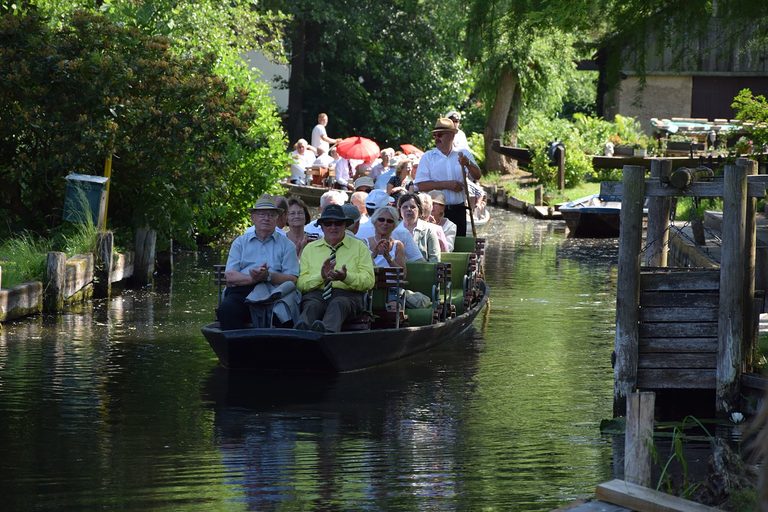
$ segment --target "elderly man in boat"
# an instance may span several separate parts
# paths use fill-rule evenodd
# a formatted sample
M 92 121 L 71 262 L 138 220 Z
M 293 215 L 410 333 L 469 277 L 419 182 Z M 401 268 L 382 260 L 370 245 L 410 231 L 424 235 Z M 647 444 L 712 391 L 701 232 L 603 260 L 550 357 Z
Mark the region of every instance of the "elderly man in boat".
M 374 285 L 374 269 L 369 250 L 363 242 L 345 232 L 351 222 L 340 205 L 327 205 L 316 223 L 322 227 L 324 237 L 307 245 L 302 253 L 300 263 L 300 272 L 297 285 L 302 294 L 301 307 L 301 317 L 295 328 L 320 332 L 339 332 L 345 320 L 363 312 L 363 294 Z
M 299 274 L 299 263 L 295 245 L 284 235 L 276 231 L 277 220 L 282 210 L 276 206 L 275 201 L 271 196 L 263 195 L 250 211 L 254 229 L 246 232 L 234 240 L 231 246 L 225 269 L 226 287 L 218 313 L 221 330 L 242 329 L 249 320 L 255 327 L 266 327 L 290 325 L 298 318 L 298 300 L 295 283 Z

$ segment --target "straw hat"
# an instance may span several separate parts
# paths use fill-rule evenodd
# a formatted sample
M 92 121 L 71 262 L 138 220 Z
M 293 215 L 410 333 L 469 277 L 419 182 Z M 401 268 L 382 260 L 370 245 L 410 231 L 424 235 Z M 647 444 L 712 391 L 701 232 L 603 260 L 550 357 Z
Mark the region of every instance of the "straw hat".
M 274 211 L 280 213 L 284 210 L 278 207 L 272 197 L 266 194 L 264 194 L 259 198 L 255 204 L 250 210 L 251 213 L 258 211 Z
M 454 124 L 449 118 L 438 118 L 432 131 L 433 133 L 438 132 L 450 132 L 455 133 L 458 131 Z

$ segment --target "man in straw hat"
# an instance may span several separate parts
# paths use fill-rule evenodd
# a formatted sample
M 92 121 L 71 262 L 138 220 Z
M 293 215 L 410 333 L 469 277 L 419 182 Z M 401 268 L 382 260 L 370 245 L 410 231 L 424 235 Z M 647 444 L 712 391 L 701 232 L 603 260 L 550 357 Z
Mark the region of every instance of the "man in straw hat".
M 447 118 L 438 118 L 432 131 L 435 142 L 435 148 L 429 150 L 421 157 L 414 181 L 420 192 L 429 192 L 433 190 L 438 190 L 442 192 L 446 201 L 445 210 L 445 216 L 457 225 L 457 236 L 466 236 L 466 196 L 464 192 L 464 169 L 473 177 L 477 179 L 481 178 L 481 170 L 468 150 L 454 150 L 453 145 L 453 140 L 457 130 L 453 122 Z
M 287 237 L 276 232 L 277 219 L 282 210 L 276 206 L 274 199 L 270 196 L 262 195 L 250 211 L 254 231 L 248 231 L 234 240 L 231 246 L 225 268 L 226 287 L 224 297 L 218 310 L 218 316 L 222 330 L 237 329 L 243 328 L 248 320 L 268 315 L 259 327 L 272 325 L 273 321 L 271 317 L 275 302 L 294 290 L 299 272 L 299 264 L 295 246 Z M 280 322 L 288 322 L 292 320 L 292 311 L 283 311 Z
M 352 222 L 340 205 L 331 204 L 324 208 L 317 222 L 322 228 L 324 235 L 322 239 L 309 243 L 302 252 L 300 264 L 301 269 L 297 285 L 302 294 L 301 307 L 301 317 L 295 328 L 323 332 L 339 332 L 346 319 L 360 314 L 363 310 L 363 294 L 373 286 L 375 281 L 373 265 L 369 250 L 364 243 L 352 236 L 347 236 L 346 229 Z

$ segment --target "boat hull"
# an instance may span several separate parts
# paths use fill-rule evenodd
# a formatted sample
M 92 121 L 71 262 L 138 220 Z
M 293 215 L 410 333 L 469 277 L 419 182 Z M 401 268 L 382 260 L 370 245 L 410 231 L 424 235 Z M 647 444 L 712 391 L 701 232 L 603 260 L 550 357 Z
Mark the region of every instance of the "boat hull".
M 282 185 L 286 190 L 286 195 L 300 198 L 309 206 L 319 206 L 321 195 L 332 189 L 325 187 L 306 185 L 300 185 L 288 183 L 283 183 Z
M 561 214 L 567 225 L 570 237 L 585 238 L 614 238 L 619 236 L 620 228 L 620 209 L 614 209 L 596 208 L 592 209 L 586 208 L 581 209 L 567 210 L 560 209 Z
M 204 327 L 202 332 L 223 366 L 231 369 L 246 368 L 264 371 L 279 371 L 329 373 L 354 371 L 392 361 L 427 349 L 457 336 L 469 328 L 476 316 L 486 305 L 488 298 L 488 290 L 483 282 L 481 300 L 465 313 L 449 320 L 427 326 L 332 333 L 327 333 L 290 329 L 247 329 L 222 331 L 216 322 Z

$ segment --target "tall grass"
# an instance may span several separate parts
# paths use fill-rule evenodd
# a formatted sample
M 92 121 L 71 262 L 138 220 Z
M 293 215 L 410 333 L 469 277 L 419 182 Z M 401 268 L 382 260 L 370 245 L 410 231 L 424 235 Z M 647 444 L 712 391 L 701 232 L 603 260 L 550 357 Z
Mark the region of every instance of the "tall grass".
M 42 280 L 45 270 L 47 254 L 51 247 L 51 241 L 39 238 L 32 234 L 25 232 L 0 244 L 0 267 L 2 267 L 2 286 L 7 289 L 24 282 Z

